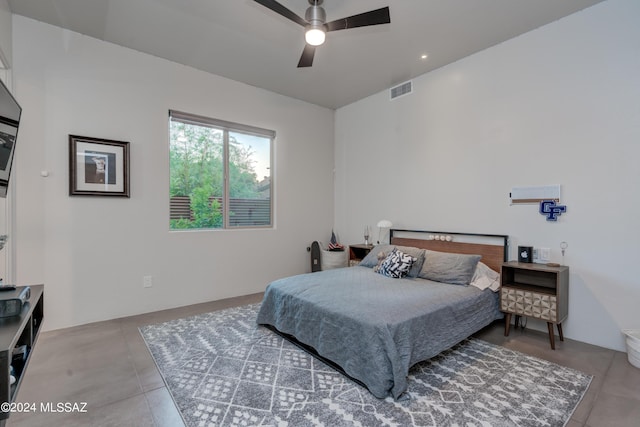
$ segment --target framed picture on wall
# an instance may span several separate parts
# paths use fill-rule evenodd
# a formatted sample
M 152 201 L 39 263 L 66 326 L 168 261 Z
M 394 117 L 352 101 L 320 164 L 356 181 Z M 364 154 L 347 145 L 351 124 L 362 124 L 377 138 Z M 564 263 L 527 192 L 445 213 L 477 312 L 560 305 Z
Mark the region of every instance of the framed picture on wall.
M 118 141 L 73 135 L 69 135 L 69 177 L 70 181 L 69 190 L 69 195 L 129 197 L 129 142 Z

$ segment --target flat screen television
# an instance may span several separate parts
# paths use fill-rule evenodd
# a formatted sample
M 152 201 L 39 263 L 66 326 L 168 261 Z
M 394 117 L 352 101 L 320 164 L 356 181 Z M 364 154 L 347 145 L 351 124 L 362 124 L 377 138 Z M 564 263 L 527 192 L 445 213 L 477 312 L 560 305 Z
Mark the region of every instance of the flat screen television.
M 0 79 L 0 197 L 6 197 L 14 154 L 22 109 L 2 81 Z

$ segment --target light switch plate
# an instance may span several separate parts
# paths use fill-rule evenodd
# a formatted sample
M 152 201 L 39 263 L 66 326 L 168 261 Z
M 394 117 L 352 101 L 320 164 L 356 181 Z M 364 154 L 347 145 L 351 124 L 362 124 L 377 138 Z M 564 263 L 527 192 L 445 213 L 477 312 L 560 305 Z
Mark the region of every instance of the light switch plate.
M 539 248 L 539 258 L 541 262 L 549 262 L 550 260 L 550 248 Z

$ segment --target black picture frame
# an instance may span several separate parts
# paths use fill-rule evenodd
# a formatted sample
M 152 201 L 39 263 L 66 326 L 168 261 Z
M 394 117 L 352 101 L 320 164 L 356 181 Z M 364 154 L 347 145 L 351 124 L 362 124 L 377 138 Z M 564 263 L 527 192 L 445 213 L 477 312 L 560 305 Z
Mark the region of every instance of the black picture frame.
M 91 196 L 130 197 L 129 170 L 129 142 L 74 135 L 69 135 L 69 196 Z
M 532 263 L 533 261 L 533 247 L 529 246 L 518 246 L 518 262 L 525 263 Z

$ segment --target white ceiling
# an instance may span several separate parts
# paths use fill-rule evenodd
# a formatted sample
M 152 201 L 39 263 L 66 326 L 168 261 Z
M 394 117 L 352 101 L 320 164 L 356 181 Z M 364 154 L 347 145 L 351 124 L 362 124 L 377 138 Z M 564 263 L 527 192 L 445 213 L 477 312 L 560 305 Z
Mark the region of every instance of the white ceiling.
M 304 44 L 304 28 L 251 0 L 8 0 L 11 10 L 15 13 L 255 86 L 330 108 L 338 108 L 588 7 L 603 0 L 325 0 L 323 6 L 330 21 L 386 6 L 390 6 L 391 24 L 329 32 L 325 44 L 317 49 L 312 68 L 296 68 Z M 308 0 L 280 0 L 283 5 L 304 18 Z M 429 54 L 426 60 L 419 59 L 422 53 Z

